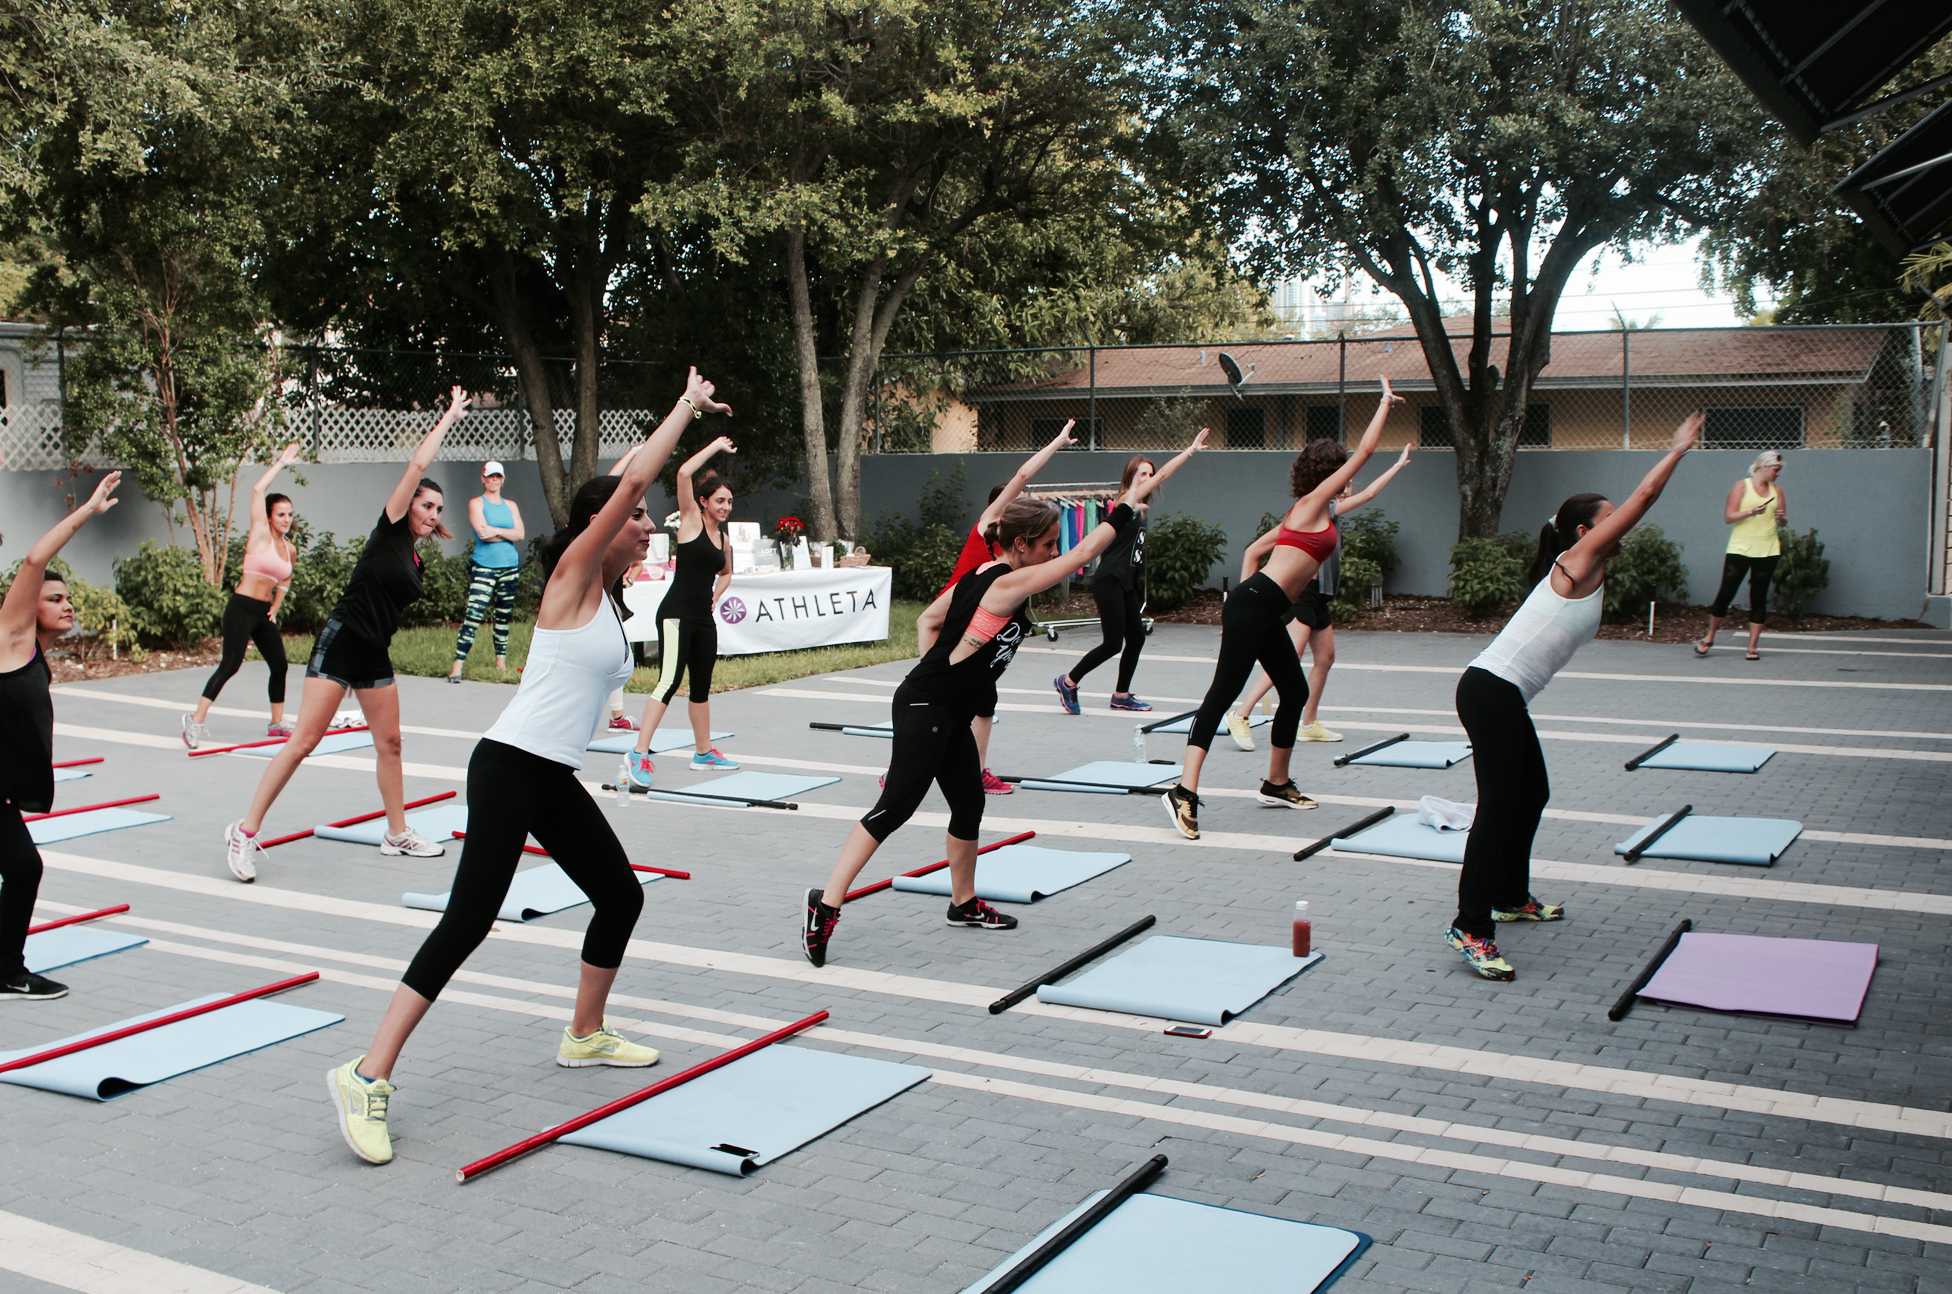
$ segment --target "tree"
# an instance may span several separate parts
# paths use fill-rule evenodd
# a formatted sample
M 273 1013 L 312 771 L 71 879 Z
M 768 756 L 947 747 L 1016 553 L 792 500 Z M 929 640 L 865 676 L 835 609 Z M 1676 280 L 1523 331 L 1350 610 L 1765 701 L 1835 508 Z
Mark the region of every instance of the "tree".
M 1134 13 L 1136 52 L 1153 70 L 1153 106 L 1178 130 L 1188 159 L 1206 158 L 1216 198 L 1214 216 L 1263 272 L 1337 276 L 1352 264 L 1401 299 L 1410 316 L 1454 435 L 1460 502 L 1459 537 L 1495 537 L 1533 382 L 1551 359 L 1551 326 L 1558 301 L 1578 263 L 1599 246 L 1674 241 L 1713 221 L 1744 188 L 1775 129 L 1702 41 L 1661 0 L 1440 0 L 1409 6 L 1390 0 L 1278 0 L 1251 8 L 1224 0 L 1166 0 Z M 1446 330 L 1441 295 L 1446 277 L 1462 286 L 1469 300 L 1470 330 L 1461 364 Z

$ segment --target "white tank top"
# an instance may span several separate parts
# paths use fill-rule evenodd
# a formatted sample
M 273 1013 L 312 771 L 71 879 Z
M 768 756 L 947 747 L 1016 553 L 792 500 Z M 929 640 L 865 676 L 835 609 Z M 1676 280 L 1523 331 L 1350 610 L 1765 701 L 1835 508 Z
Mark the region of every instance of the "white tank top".
M 614 606 L 606 593 L 591 621 L 573 630 L 534 630 L 518 692 L 484 737 L 581 770 L 585 751 L 611 692 L 628 681 L 633 671 L 633 657 Z
M 1554 592 L 1549 574 L 1537 584 L 1496 638 L 1471 664 L 1515 684 L 1528 704 L 1570 660 L 1578 648 L 1595 636 L 1601 620 L 1604 584 L 1582 599 L 1567 599 Z

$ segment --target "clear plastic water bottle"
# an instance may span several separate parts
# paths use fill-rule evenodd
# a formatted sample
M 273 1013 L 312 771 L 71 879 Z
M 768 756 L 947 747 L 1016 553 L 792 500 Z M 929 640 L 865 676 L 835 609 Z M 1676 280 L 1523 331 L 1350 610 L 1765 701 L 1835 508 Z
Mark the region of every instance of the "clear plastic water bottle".
M 1146 736 L 1141 725 L 1135 725 L 1133 739 L 1135 754 L 1135 762 L 1141 764 L 1147 762 L 1146 743 Z
M 628 806 L 631 802 L 631 798 L 629 774 L 629 761 L 627 755 L 616 772 L 614 784 L 617 804 L 621 806 Z
M 1307 901 L 1296 901 L 1294 905 L 1292 933 L 1292 950 L 1295 957 L 1306 957 L 1310 955 L 1312 944 L 1312 924 L 1309 917 L 1309 905 Z

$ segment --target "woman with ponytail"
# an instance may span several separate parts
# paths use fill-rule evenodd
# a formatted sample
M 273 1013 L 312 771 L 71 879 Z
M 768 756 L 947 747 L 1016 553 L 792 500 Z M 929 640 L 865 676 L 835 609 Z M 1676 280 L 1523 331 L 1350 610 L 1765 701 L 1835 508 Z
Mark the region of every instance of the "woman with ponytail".
M 1529 703 L 1584 643 L 1595 636 L 1601 617 L 1606 562 L 1619 554 L 1625 537 L 1657 500 L 1682 457 L 1694 446 L 1705 417 L 1697 411 L 1676 427 L 1671 448 L 1620 506 L 1595 493 L 1568 498 L 1540 533 L 1537 554 L 1528 575 L 1529 594 L 1497 637 L 1466 669 L 1456 689 L 1457 712 L 1471 742 L 1478 797 L 1476 816 L 1466 839 L 1457 914 L 1444 938 L 1481 977 L 1505 982 L 1516 976 L 1493 940 L 1496 923 L 1557 921 L 1564 917 L 1564 906 L 1541 903 L 1529 893 L 1530 849 L 1551 792 L 1543 752 L 1528 710 Z
M 446 909 L 404 974 L 368 1052 L 328 1072 L 327 1081 L 343 1138 L 359 1158 L 379 1165 L 393 1158 L 386 1120 L 393 1068 L 407 1039 L 455 972 L 489 932 L 508 892 L 530 834 L 593 903 L 571 1023 L 563 1031 L 555 1062 L 562 1067 L 648 1067 L 659 1054 L 608 1029 L 604 1009 L 642 905 L 642 890 L 608 821 L 575 774 L 611 690 L 629 677 L 634 663 L 622 626 L 620 579 L 628 565 L 645 557 L 650 530 L 642 498 L 686 426 L 702 412 L 730 412 L 693 368 L 684 395 L 621 473 L 591 479 L 574 495 L 568 525 L 550 539 L 540 555 L 545 585 L 523 676 L 515 697 L 472 752 L 467 775 L 468 829 Z

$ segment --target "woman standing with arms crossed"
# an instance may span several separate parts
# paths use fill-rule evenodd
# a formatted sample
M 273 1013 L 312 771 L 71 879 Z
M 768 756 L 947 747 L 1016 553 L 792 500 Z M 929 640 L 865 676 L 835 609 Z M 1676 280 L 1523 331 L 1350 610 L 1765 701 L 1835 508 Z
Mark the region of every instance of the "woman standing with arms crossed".
M 355 693 L 375 746 L 377 779 L 388 821 L 379 849 L 383 855 L 440 856 L 445 849 L 409 828 L 405 822 L 399 704 L 388 649 L 403 610 L 422 594 L 422 572 L 416 542 L 429 536 L 451 537 L 440 520 L 445 505 L 439 485 L 421 475 L 435 459 L 446 431 L 465 413 L 467 394 L 458 385 L 451 390 L 450 405 L 420 443 L 388 499 L 339 600 L 318 633 L 307 669 L 296 728 L 265 769 L 246 815 L 225 828 L 226 863 L 233 876 L 246 883 L 255 881 L 261 848 L 256 839 L 264 819 L 298 765 L 318 745 L 347 691 Z
M 1353 454 L 1344 450 L 1339 441 L 1318 440 L 1298 455 L 1291 470 L 1291 490 L 1295 498 L 1281 525 L 1250 544 L 1243 555 L 1242 580 L 1223 606 L 1221 647 L 1213 679 L 1190 729 L 1181 781 L 1161 798 L 1175 828 L 1188 839 L 1198 839 L 1199 777 L 1212 739 L 1230 705 L 1246 683 L 1258 658 L 1281 696 L 1271 727 L 1269 771 L 1258 792 L 1262 802 L 1296 808 L 1315 808 L 1315 803 L 1298 792 L 1288 770 L 1308 687 L 1294 645 L 1281 618 L 1340 542 L 1327 507 L 1373 453 L 1392 406 L 1402 403 L 1384 377 L 1380 403 Z M 1267 565 L 1256 573 L 1255 567 L 1264 555 Z
M 483 493 L 468 504 L 469 523 L 475 537 L 470 557 L 470 580 L 463 625 L 457 638 L 449 682 L 458 684 L 481 622 L 493 611 L 492 637 L 496 669 L 505 673 L 510 619 L 520 578 L 520 545 L 526 534 L 518 505 L 501 497 L 506 470 L 500 461 L 489 460 L 482 468 Z
M 678 470 L 676 483 L 681 517 L 674 544 L 675 566 L 671 583 L 657 614 L 660 640 L 660 678 L 644 709 L 638 737 L 626 764 L 632 785 L 647 789 L 653 784 L 654 766 L 649 754 L 650 743 L 681 682 L 689 675 L 689 712 L 696 746 L 689 767 L 702 771 L 733 771 L 741 767 L 711 746 L 709 708 L 710 687 L 718 650 L 714 608 L 730 583 L 731 547 L 723 532 L 735 498 L 729 484 L 715 473 L 694 484 L 694 476 L 716 454 L 737 452 L 730 437 L 719 437 L 688 459 Z
M 1746 660 L 1759 660 L 1758 643 L 1766 619 L 1769 588 L 1781 551 L 1778 527 L 1786 524 L 1786 499 L 1778 481 L 1784 464 L 1779 451 L 1767 450 L 1753 461 L 1750 474 L 1731 487 L 1724 506 L 1724 520 L 1732 529 L 1725 556 L 1722 583 L 1710 611 L 1708 634 L 1693 647 L 1696 657 L 1706 657 L 1745 575 L 1749 580 L 1749 638 Z
M 294 518 L 293 504 L 286 495 L 265 493 L 280 472 L 300 458 L 296 443 L 287 446 L 253 486 L 250 501 L 250 527 L 245 541 L 240 578 L 227 603 L 222 622 L 223 647 L 219 665 L 207 681 L 194 712 L 182 716 L 182 740 L 192 751 L 208 736 L 205 720 L 223 687 L 240 669 L 248 646 L 256 644 L 269 672 L 270 721 L 267 737 L 290 736 L 293 726 L 283 718 L 288 664 L 277 620 L 293 572 L 296 550 L 288 538 Z
M 54 641 L 74 627 L 75 615 L 66 580 L 47 573 L 47 565 L 84 524 L 112 508 L 120 473 L 111 471 L 102 478 L 89 500 L 36 541 L 20 563 L 0 608 L 0 799 L 5 801 L 0 810 L 0 1002 L 57 999 L 67 995 L 67 986 L 26 970 L 23 951 L 42 873 L 42 862 L 23 815 L 48 812 L 53 803 L 51 671 L 46 656 Z
M 649 547 L 644 495 L 685 427 L 699 412 L 731 412 L 693 367 L 684 394 L 624 474 L 596 477 L 576 491 L 566 528 L 554 534 L 541 555 L 545 582 L 530 652 L 517 694 L 474 749 L 467 772 L 468 826 L 447 909 L 406 970 L 368 1051 L 327 1073 L 328 1087 L 343 1138 L 358 1157 L 379 1165 L 394 1158 L 387 1122 L 392 1072 L 408 1039 L 450 979 L 491 930 L 531 833 L 592 902 L 573 1014 L 559 1041 L 556 1063 L 564 1067 L 645 1067 L 657 1062 L 658 1051 L 628 1041 L 606 1026 L 605 1006 L 642 906 L 642 889 L 609 822 L 576 775 L 610 689 L 630 677 L 634 660 L 621 623 L 621 575 Z
M 1137 589 L 1143 577 L 1144 545 L 1150 502 L 1138 504 L 1136 524 L 1126 528 L 1101 556 L 1089 586 L 1099 610 L 1103 640 L 1067 672 L 1052 680 L 1063 710 L 1072 715 L 1081 714 L 1078 686 L 1087 673 L 1115 655 L 1121 657 L 1116 683 L 1108 705 L 1111 710 L 1148 711 L 1153 708 L 1131 693 L 1132 678 L 1146 641 L 1141 602 Z M 1203 428 L 1190 445 L 1158 471 L 1149 457 L 1140 454 L 1127 461 L 1120 480 L 1119 494 L 1122 498 L 1136 484 L 1153 481 L 1155 490 L 1195 453 L 1204 448 L 1209 429 Z
M 1457 916 L 1444 938 L 1481 977 L 1506 982 L 1516 975 L 1492 939 L 1496 922 L 1554 922 L 1564 917 L 1564 907 L 1541 903 L 1529 893 L 1530 848 L 1550 795 L 1546 763 L 1528 704 L 1584 643 L 1594 638 L 1600 623 L 1607 561 L 1619 554 L 1625 537 L 1657 500 L 1679 462 L 1693 446 L 1705 418 L 1697 411 L 1676 428 L 1671 448 L 1620 507 L 1594 493 L 1569 497 L 1541 532 L 1528 595 L 1498 636 L 1465 670 L 1456 688 L 1456 709 L 1471 742 L 1479 803 L 1465 843 Z

